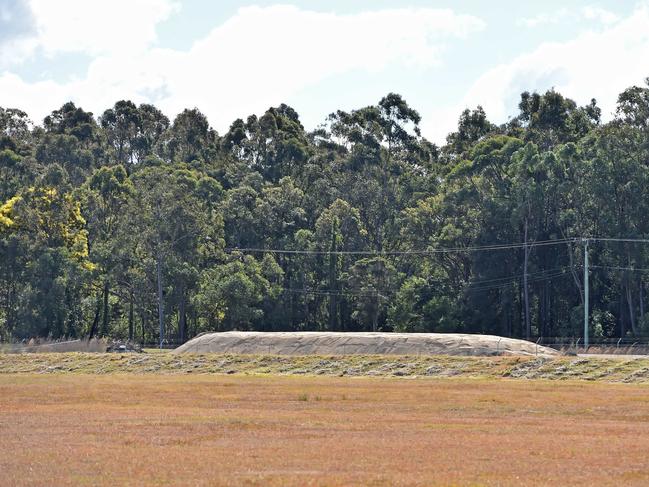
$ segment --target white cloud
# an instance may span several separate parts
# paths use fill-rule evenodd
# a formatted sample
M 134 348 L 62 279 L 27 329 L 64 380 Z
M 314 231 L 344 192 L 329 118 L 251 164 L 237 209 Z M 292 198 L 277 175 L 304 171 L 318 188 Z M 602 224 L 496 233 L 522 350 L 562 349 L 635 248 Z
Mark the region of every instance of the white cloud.
M 566 22 L 576 22 L 584 20 L 595 21 L 604 24 L 611 24 L 616 22 L 620 19 L 616 14 L 600 7 L 592 6 L 586 6 L 580 9 L 568 8 L 563 8 L 550 12 L 544 12 L 531 17 L 521 18 L 517 20 L 517 25 L 529 28 L 541 26 L 554 25 Z
M 181 6 L 174 0 L 19 0 L 12 9 L 0 9 L 0 25 L 25 23 L 25 31 L 0 39 L 0 68 L 22 63 L 40 52 L 49 58 L 61 53 L 82 53 L 90 56 L 103 55 L 121 55 L 144 51 L 156 41 L 156 25 L 170 17 Z
M 582 104 L 588 103 L 591 98 L 596 98 L 605 118 L 610 119 L 615 109 L 618 94 L 630 85 L 642 85 L 649 74 L 649 66 L 641 60 L 649 59 L 649 6 L 641 5 L 629 16 L 599 31 L 588 31 L 567 42 L 542 44 L 536 50 L 487 71 L 472 86 L 459 104 L 445 107 L 425 118 L 424 132 L 436 142 L 443 141 L 447 133 L 456 129 L 458 116 L 464 108 L 482 105 L 493 122 L 501 123 L 517 113 L 517 105 L 522 91 L 544 91 L 552 88 Z
M 47 54 L 51 55 L 61 52 L 81 52 L 93 55 L 109 53 L 120 53 L 143 50 L 156 39 L 155 27 L 158 23 L 166 19 L 180 7 L 172 0 L 51 0 L 29 0 L 35 18 L 38 44 Z
M 591 20 L 596 20 L 604 24 L 611 24 L 616 22 L 619 20 L 619 16 L 605 9 L 591 6 L 587 6 L 582 9 L 582 13 L 585 18 Z
M 134 26 L 119 24 L 118 16 L 106 11 L 95 15 L 93 24 L 83 32 L 68 33 L 54 24 L 61 14 L 55 13 L 50 0 L 32 0 L 41 3 L 42 10 L 38 13 L 40 38 L 50 39 L 50 53 L 74 50 L 101 54 L 91 62 L 85 78 L 63 83 L 28 83 L 11 74 L 0 75 L 0 105 L 20 106 L 37 120 L 70 98 L 85 108 L 99 113 L 119 99 L 129 98 L 136 102 L 152 100 L 171 116 L 186 107 L 197 106 L 206 113 L 215 127 L 222 131 L 236 118 L 259 112 L 285 101 L 301 90 L 337 74 L 358 70 L 378 72 L 388 66 L 409 65 L 427 67 L 441 64 L 444 45 L 451 38 L 463 38 L 484 28 L 484 23 L 476 17 L 457 14 L 447 9 L 395 9 L 346 15 L 308 11 L 293 6 L 245 7 L 186 51 L 159 49 L 149 46 L 155 38 L 155 22 L 151 22 L 136 36 L 134 49 L 128 49 L 131 41 L 119 40 L 116 47 L 110 41 L 123 31 L 128 38 Z M 142 5 L 158 2 L 174 6 L 163 0 L 147 0 Z M 68 20 L 68 26 L 89 21 Z M 89 29 L 98 29 L 99 35 L 90 35 Z M 84 5 L 84 0 L 66 0 Z M 158 98 L 151 100 L 151 93 L 159 93 Z M 47 100 L 42 95 L 43 89 L 48 91 Z
M 331 76 L 355 70 L 378 72 L 388 66 L 401 63 L 420 66 L 429 66 L 441 63 L 442 42 L 451 37 L 463 37 L 483 27 L 483 22 L 473 17 L 457 15 L 448 10 L 420 9 L 386 10 L 349 15 L 340 15 L 305 11 L 288 5 L 266 8 L 252 7 L 239 10 L 238 14 L 210 33 L 206 38 L 195 44 L 188 54 L 179 58 L 182 67 L 177 74 L 168 79 L 169 89 L 180 96 L 168 101 L 171 111 L 195 104 L 209 112 L 215 124 L 222 127 L 236 118 L 288 100 L 290 96 L 307 86 L 320 82 Z
M 557 24 L 573 16 L 573 13 L 570 9 L 562 8 L 551 13 L 542 13 L 535 15 L 537 16 L 522 18 L 517 20 L 518 25 L 530 28 L 536 27 L 542 25 Z

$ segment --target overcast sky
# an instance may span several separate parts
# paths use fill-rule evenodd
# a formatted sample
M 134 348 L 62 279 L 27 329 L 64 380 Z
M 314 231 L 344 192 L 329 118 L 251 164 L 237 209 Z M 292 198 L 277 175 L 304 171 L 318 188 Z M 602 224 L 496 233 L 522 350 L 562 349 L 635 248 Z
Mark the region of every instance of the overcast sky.
M 482 104 L 491 120 L 499 123 L 514 115 L 520 91 L 555 89 L 583 104 L 596 97 L 606 117 L 614 111 L 616 95 L 630 85 L 641 84 L 649 74 L 649 1 L 557 1 L 461 0 L 451 1 L 329 0 L 293 1 L 105 0 L 0 0 L 0 106 L 22 108 L 37 122 L 69 99 L 97 115 L 120 99 L 154 103 L 172 118 L 183 108 L 198 107 L 221 134 L 233 120 L 264 111 L 283 102 L 295 107 L 307 129 L 315 128 L 335 109 L 349 110 L 373 104 L 390 91 L 400 93 L 422 116 L 423 135 L 438 143 L 452 130 L 462 109 Z

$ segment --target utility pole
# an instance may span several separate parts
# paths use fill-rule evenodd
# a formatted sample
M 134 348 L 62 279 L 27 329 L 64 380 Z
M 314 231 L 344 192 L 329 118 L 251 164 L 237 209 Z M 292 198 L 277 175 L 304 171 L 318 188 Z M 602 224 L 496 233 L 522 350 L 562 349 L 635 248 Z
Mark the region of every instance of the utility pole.
M 158 306 L 158 312 L 160 332 L 160 341 L 159 346 L 161 350 L 163 346 L 164 336 L 164 320 L 163 301 L 162 282 L 161 255 L 159 250 L 158 250 L 156 262 L 157 280 Z
M 583 239 L 584 247 L 584 351 L 587 352 L 589 344 L 589 264 L 588 239 Z

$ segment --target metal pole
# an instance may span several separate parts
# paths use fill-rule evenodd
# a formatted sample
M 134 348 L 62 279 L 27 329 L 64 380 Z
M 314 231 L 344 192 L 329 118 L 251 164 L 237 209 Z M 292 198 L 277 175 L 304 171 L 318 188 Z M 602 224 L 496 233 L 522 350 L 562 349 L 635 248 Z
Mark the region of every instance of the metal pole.
M 589 264 L 588 239 L 584 239 L 584 351 L 587 352 L 589 344 L 589 274 Z

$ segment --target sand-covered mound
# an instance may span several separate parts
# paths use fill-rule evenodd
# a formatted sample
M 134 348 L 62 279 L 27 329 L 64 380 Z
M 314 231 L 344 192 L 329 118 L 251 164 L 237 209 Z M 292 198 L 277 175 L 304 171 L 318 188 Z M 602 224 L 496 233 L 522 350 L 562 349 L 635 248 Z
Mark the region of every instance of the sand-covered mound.
M 370 355 L 469 355 L 478 356 L 501 355 L 535 355 L 548 357 L 558 355 L 556 350 L 522 340 L 486 335 L 425 333 L 419 334 L 395 333 L 353 333 L 317 332 L 238 332 L 230 332 L 203 334 L 177 348 L 173 353 L 224 353 L 247 354 L 300 355 L 345 355 L 349 354 Z

